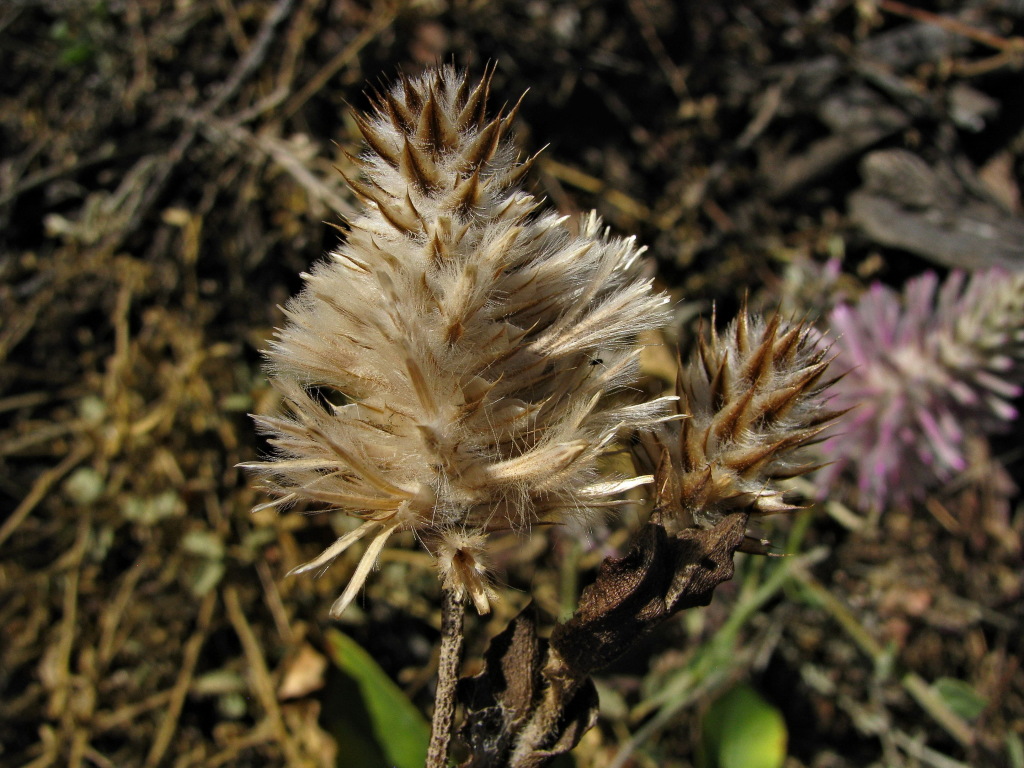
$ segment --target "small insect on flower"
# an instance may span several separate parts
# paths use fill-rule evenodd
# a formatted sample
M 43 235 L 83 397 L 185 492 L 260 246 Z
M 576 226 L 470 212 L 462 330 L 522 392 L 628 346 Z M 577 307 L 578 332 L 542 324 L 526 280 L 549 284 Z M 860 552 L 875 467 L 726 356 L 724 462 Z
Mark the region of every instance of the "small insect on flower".
M 594 213 L 582 218 L 576 235 L 563 217 L 537 211 L 538 202 L 518 186 L 531 161 L 520 162 L 507 135 L 516 109 L 487 121 L 484 111 L 493 69 L 475 87 L 449 66 L 413 78 L 403 76 L 390 92 L 376 96 L 373 114 L 355 118 L 367 146 L 355 163 L 362 177 L 348 182 L 363 205 L 345 242 L 305 278 L 305 289 L 286 306 L 287 321 L 268 351 L 268 373 L 284 399 L 284 414 L 254 417 L 275 450 L 271 460 L 248 463 L 276 498 L 262 507 L 283 508 L 300 500 L 347 513 L 363 522 L 293 574 L 322 569 L 362 538 L 370 540 L 352 578 L 330 613 L 337 617 L 359 591 L 387 540 L 398 531 L 412 531 L 436 560 L 444 586 L 486 614 L 492 597 L 485 566 L 488 534 L 573 518 L 590 519 L 621 503 L 614 497 L 651 477 L 598 477 L 597 460 L 626 428 L 653 424 L 663 418 L 671 397 L 627 405 L 619 395 L 638 378 L 637 333 L 666 323 L 666 298 L 639 271 L 641 252 L 632 239 L 611 238 Z M 314 389 L 336 393 L 329 404 L 314 396 Z

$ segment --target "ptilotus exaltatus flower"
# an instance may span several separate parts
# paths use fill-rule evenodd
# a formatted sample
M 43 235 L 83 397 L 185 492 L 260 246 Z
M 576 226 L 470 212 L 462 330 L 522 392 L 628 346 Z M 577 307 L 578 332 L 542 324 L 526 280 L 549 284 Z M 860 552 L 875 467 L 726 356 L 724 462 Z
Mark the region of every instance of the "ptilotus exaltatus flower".
M 647 465 L 655 470 L 658 511 L 665 522 L 679 527 L 712 527 L 733 511 L 762 515 L 794 510 L 775 481 L 805 474 L 818 468 L 805 451 L 841 413 L 827 406 L 825 390 L 834 382 L 824 378 L 831 359 L 816 330 L 804 324 L 788 324 L 777 314 L 767 321 L 749 318 L 745 306 L 723 335 L 715 333 L 713 317 L 710 341 L 701 336 L 689 365 L 679 367 L 676 384 L 677 411 L 687 418 L 666 422 L 641 440 Z
M 989 269 L 969 277 L 955 271 L 941 284 L 933 271 L 909 281 L 902 294 L 882 284 L 874 284 L 856 305 L 841 305 L 831 313 L 828 324 L 839 334 L 836 347 L 844 367 L 853 367 L 836 388 L 837 403 L 857 405 L 841 432 L 822 444 L 823 454 L 834 463 L 818 474 L 824 490 L 831 489 L 847 474 L 856 481 L 857 495 L 852 502 L 866 510 L 879 510 L 891 502 L 902 503 L 920 499 L 967 468 L 968 440 L 1005 430 L 1018 413 L 1009 401 L 1021 395 L 1024 378 L 1024 275 Z
M 362 177 L 348 182 L 363 204 L 343 245 L 305 276 L 305 289 L 286 306 L 287 323 L 268 352 L 272 383 L 282 392 L 287 412 L 256 418 L 276 451 L 275 459 L 251 464 L 277 498 L 265 506 L 283 507 L 298 501 L 314 502 L 359 518 L 363 523 L 293 573 L 322 569 L 361 538 L 370 540 L 359 566 L 330 613 L 337 617 L 355 596 L 392 533 L 411 530 L 436 558 L 444 586 L 487 613 L 491 594 L 486 573 L 486 539 L 491 533 L 602 513 L 622 491 L 649 481 L 649 477 L 599 478 L 595 463 L 625 427 L 655 423 L 664 414 L 665 400 L 626 405 L 617 396 L 638 377 L 637 333 L 666 322 L 665 298 L 639 273 L 641 251 L 632 240 L 610 237 L 594 214 L 582 218 L 576 234 L 564 217 L 537 212 L 538 202 L 517 186 L 529 163 L 520 163 L 507 135 L 513 114 L 484 118 L 490 75 L 473 87 L 449 66 L 412 79 L 403 76 L 391 92 L 377 96 L 373 114 L 356 119 L 368 146 L 355 163 Z M 316 391 L 334 393 L 325 403 Z

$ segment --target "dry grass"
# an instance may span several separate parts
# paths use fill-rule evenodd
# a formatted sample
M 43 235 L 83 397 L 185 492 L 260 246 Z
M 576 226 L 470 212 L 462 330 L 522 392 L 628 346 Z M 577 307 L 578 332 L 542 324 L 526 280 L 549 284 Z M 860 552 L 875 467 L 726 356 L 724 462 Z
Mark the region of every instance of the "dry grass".
M 316 691 L 327 608 L 348 575 L 343 565 L 319 580 L 281 577 L 332 538 L 337 520 L 248 512 L 260 499 L 236 464 L 261 452 L 247 414 L 272 408 L 258 354 L 304 270 L 335 240 L 328 222 L 349 210 L 349 194 L 334 169 L 357 139 L 343 102 L 362 105 L 364 82 L 451 56 L 479 71 L 487 59 L 498 59 L 494 101 L 511 100 L 529 86 L 518 129 L 525 148 L 553 143 L 534 173 L 535 188 L 566 212 L 596 206 L 615 227 L 651 244 L 668 290 L 695 300 L 719 299 L 725 315 L 745 289 L 776 298 L 787 264 L 843 252 L 848 274 L 900 280 L 926 263 L 868 242 L 845 218 L 844 196 L 857 184 L 856 161 L 870 146 L 828 141 L 841 133 L 821 118 L 810 79 L 824 80 L 830 93 L 864 85 L 908 118 L 876 139 L 978 165 L 1011 206 L 1024 164 L 1017 59 L 955 32 L 922 62 L 906 64 L 875 50 L 875 68 L 846 57 L 851 48 L 917 22 L 870 3 L 742 3 L 730 11 L 651 0 L 614 2 L 357 2 L 353 0 L 220 0 L 210 3 L 68 3 L 45 1 L 6 3 L 0 11 L 0 146 L 0 509 L 0 764 L 31 766 L 290 766 L 335 764 L 334 724 L 347 716 Z M 742 565 L 736 582 L 706 611 L 679 623 L 611 671 L 604 683 L 605 718 L 577 750 L 577 765 L 608 765 L 626 744 L 636 765 L 684 766 L 693 760 L 695 716 L 705 698 L 733 679 L 751 677 L 789 718 L 793 765 L 1010 765 L 1005 739 L 1024 737 L 1020 508 L 999 508 L 979 483 L 920 510 L 885 515 L 875 528 L 838 508 L 791 533 L 813 557 Z M 345 625 L 420 704 L 427 706 L 439 612 L 436 578 L 412 543 L 391 552 Z M 472 628 L 477 650 L 532 596 L 552 615 L 570 603 L 602 554 L 557 531 L 524 543 L 513 538 L 498 560 L 510 588 L 491 619 Z M 960 83 L 971 86 L 1002 108 L 981 133 L 960 130 L 940 106 Z M 930 684 L 945 676 L 966 681 L 986 702 L 973 720 L 953 712 Z M 962 21 L 1012 44 L 1024 23 L 1008 4 Z M 688 690 L 669 686 L 695 670 L 712 670 Z M 1007 441 L 1012 474 L 1020 481 L 1020 460 Z

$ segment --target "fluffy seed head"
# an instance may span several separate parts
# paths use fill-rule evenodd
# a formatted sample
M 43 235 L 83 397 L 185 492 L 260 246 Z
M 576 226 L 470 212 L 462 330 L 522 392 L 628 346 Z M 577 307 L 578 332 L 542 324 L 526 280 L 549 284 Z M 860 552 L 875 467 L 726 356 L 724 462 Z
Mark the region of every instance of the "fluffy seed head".
M 597 478 L 595 462 L 624 427 L 655 423 L 665 408 L 664 400 L 625 406 L 617 394 L 638 378 L 637 333 L 666 322 L 665 302 L 638 270 L 641 251 L 632 240 L 610 237 L 594 214 L 582 218 L 575 233 L 563 217 L 536 212 L 537 202 L 517 186 L 529 163 L 520 163 L 507 135 L 513 114 L 484 118 L 490 75 L 474 86 L 448 66 L 414 79 L 403 77 L 391 91 L 377 97 L 373 114 L 356 118 L 367 148 L 355 161 L 362 177 L 349 182 L 364 204 L 344 244 L 305 276 L 306 288 L 286 305 L 287 322 L 268 353 L 270 379 L 283 395 L 286 413 L 256 418 L 277 452 L 273 460 L 251 464 L 277 498 L 266 506 L 282 507 L 302 499 L 348 513 L 364 522 L 296 572 L 324 568 L 356 540 L 369 538 L 362 562 L 331 614 L 338 615 L 355 595 L 387 539 L 397 531 L 412 530 L 437 559 L 443 583 L 486 612 L 489 598 L 483 557 L 488 533 L 561 520 L 567 514 L 587 517 L 617 503 L 612 497 L 650 477 Z
M 865 510 L 919 499 L 966 468 L 969 441 L 1003 430 L 1018 414 L 1010 401 L 1021 394 L 1024 381 L 1024 275 L 991 270 L 968 276 L 953 271 L 943 284 L 932 271 L 908 282 L 902 295 L 888 287 L 877 283 L 854 305 L 841 305 L 832 312 L 828 323 L 838 334 L 837 349 L 844 366 L 854 366 L 836 387 L 836 403 L 857 405 L 840 434 L 823 442 L 822 451 L 833 463 L 818 475 L 825 490 L 836 487 L 845 474 L 855 479 L 857 492 L 853 502 Z
M 805 474 L 819 467 L 808 461 L 801 449 L 817 441 L 819 434 L 842 413 L 826 407 L 823 394 L 832 381 L 822 381 L 831 358 L 813 329 L 803 324 L 788 324 L 775 314 L 768 322 L 748 317 L 745 307 L 721 337 L 712 329 L 710 340 L 701 339 L 689 365 L 679 368 L 676 385 L 678 420 L 664 423 L 642 442 L 649 466 L 655 467 L 658 509 L 663 518 L 683 527 L 710 527 L 732 512 L 768 514 L 793 510 L 773 481 Z

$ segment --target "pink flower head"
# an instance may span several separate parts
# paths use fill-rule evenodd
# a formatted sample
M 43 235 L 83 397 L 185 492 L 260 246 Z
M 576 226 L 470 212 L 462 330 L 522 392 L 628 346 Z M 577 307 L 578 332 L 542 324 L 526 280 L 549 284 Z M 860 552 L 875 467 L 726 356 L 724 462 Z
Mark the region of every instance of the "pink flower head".
M 890 502 L 903 503 L 924 497 L 929 491 L 950 480 L 967 467 L 966 446 L 969 438 L 1003 431 L 1018 413 L 1009 401 L 1021 394 L 1024 377 L 1024 275 L 991 270 L 970 276 L 955 271 L 941 284 L 933 271 L 909 281 L 902 294 L 876 282 L 855 306 L 841 304 L 829 315 L 829 326 L 836 340 L 837 363 L 851 366 L 847 374 L 835 387 L 835 406 L 854 407 L 839 431 L 824 442 L 822 450 L 833 463 L 818 476 L 828 490 L 845 474 L 856 480 L 858 507 L 880 509 Z

